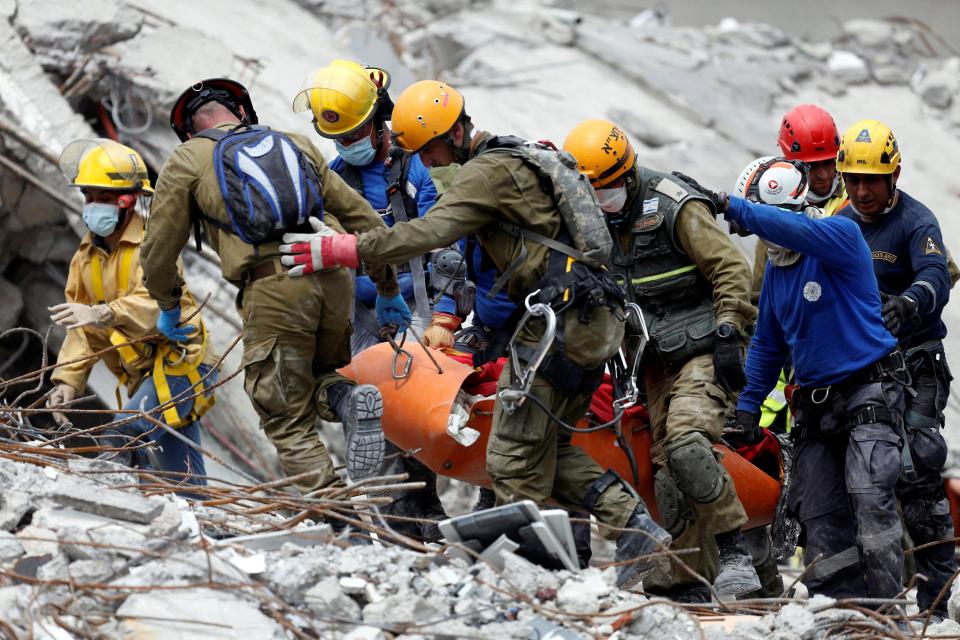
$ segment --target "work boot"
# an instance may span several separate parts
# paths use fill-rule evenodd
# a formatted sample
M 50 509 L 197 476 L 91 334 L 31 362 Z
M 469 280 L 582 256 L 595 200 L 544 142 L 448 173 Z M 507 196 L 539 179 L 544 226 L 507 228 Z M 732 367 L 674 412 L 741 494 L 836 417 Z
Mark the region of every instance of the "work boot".
M 329 387 L 328 396 L 331 407 L 343 424 L 346 447 L 346 468 L 349 479 L 355 482 L 372 476 L 379 473 L 383 466 L 385 451 L 385 440 L 381 425 L 383 406 L 382 398 L 378 389 L 372 385 L 354 385 L 346 383 L 338 383 Z
M 762 587 L 741 530 L 738 528 L 732 531 L 714 536 L 719 550 L 721 569 L 714 581 L 714 588 L 720 600 L 733 600 L 738 597 L 757 590 Z
M 480 487 L 477 500 L 472 509 L 474 513 L 492 508 L 496 505 L 496 496 L 494 490 L 483 487 Z
M 669 547 L 672 541 L 670 534 L 656 523 L 651 517 L 644 504 L 640 502 L 625 526 L 626 530 L 618 538 L 614 559 L 617 564 L 617 588 L 627 589 L 635 585 L 652 572 L 655 566 L 656 559 L 650 556 L 663 548 Z M 619 564 L 638 558 L 638 560 L 625 564 Z

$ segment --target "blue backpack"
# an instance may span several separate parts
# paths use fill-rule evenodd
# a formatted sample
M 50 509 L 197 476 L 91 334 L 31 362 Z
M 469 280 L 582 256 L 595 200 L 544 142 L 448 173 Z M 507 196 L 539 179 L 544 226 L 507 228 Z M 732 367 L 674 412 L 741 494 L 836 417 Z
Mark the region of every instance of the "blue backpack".
M 323 219 L 323 207 L 320 178 L 316 167 L 288 137 L 265 126 L 240 126 L 232 130 L 208 129 L 198 133 L 197 137 L 204 137 L 215 141 L 214 164 L 221 192 L 230 221 L 229 225 L 201 214 L 203 218 L 215 226 L 237 235 L 246 243 L 255 245 L 280 239 L 283 233 L 294 230 L 308 230 L 306 223 L 309 216 Z M 195 220 L 195 232 L 198 251 L 200 246 L 199 233 L 199 220 Z

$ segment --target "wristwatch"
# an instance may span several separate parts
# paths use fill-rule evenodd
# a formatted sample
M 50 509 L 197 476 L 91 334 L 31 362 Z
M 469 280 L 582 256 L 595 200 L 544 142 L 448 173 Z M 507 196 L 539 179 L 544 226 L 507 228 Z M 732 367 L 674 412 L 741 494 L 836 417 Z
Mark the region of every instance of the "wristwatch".
M 719 339 L 727 340 L 736 337 L 738 333 L 737 329 L 732 325 L 727 323 L 719 324 L 716 330 L 716 334 Z

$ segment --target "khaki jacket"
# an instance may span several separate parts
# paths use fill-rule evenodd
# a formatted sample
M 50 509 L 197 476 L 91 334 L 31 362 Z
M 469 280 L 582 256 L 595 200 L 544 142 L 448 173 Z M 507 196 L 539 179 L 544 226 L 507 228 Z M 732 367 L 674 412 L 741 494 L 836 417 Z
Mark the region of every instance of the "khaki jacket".
M 114 344 L 155 334 L 159 308 L 143 284 L 140 257 L 144 226 L 141 216 L 134 213 L 123 231 L 117 249 L 109 253 L 103 244 L 95 241 L 91 233 L 85 235 L 71 262 L 65 292 L 66 302 L 90 305 L 107 303 L 114 317 L 111 327 L 91 325 L 69 331 L 58 355 L 58 363 L 65 363 L 89 356 Z M 51 376 L 51 380 L 69 385 L 79 392 L 85 388 L 89 373 L 98 360 L 102 360 L 113 374 L 126 383 L 128 392 L 133 392 L 153 366 L 155 350 L 163 339 L 136 344 L 127 353 L 137 357 L 127 363 L 117 350 L 108 351 L 97 359 L 88 358 L 82 361 L 58 366 Z M 202 335 L 198 331 L 186 344 L 187 362 L 212 364 L 217 358 L 205 349 Z M 197 311 L 197 303 L 185 287 L 180 299 L 183 319 Z M 100 263 L 103 299 L 99 300 L 96 294 L 95 261 Z M 200 318 L 197 314 L 186 324 L 200 325 Z M 178 259 L 175 268 L 182 278 L 182 263 Z
M 192 138 L 177 147 L 160 172 L 152 202 L 148 228 L 142 250 L 142 257 L 146 288 L 164 309 L 172 307 L 177 301 L 176 290 L 184 284 L 176 266 L 181 251 L 191 236 L 194 218 L 200 212 L 226 225 L 229 221 L 215 171 L 213 154 L 216 143 L 208 138 Z M 321 193 L 325 212 L 324 221 L 335 230 L 342 232 L 362 232 L 386 226 L 366 201 L 329 169 L 318 149 L 304 136 L 284 132 L 315 166 L 322 184 Z M 241 284 L 244 272 L 252 267 L 279 257 L 279 242 L 270 242 L 255 246 L 244 242 L 237 235 L 204 221 L 204 226 L 209 243 L 220 257 L 223 277 L 234 284 Z M 399 292 L 393 270 L 385 266 L 367 265 L 367 273 L 376 281 L 380 294 L 393 295 Z M 222 123 L 216 127 L 227 130 L 237 123 Z
M 542 190 L 537 174 L 519 158 L 497 153 L 476 156 L 471 151 L 471 158 L 461 167 L 453 181 L 426 215 L 403 224 L 362 233 L 358 240 L 358 250 L 362 260 L 401 263 L 436 248 L 450 245 L 465 235 L 474 234 L 501 273 L 506 271 L 521 253 L 521 240 L 498 228 L 498 222 L 507 222 L 552 238 L 560 231 L 561 217 L 553 198 Z M 596 366 L 615 351 L 622 336 L 622 323 L 603 311 L 589 324 L 579 324 L 574 311 L 566 316 L 566 348 L 568 357 L 577 364 L 587 367 Z M 531 240 L 525 240 L 528 252 L 526 259 L 512 274 L 505 289 L 511 298 L 521 303 L 547 271 L 550 249 Z M 471 150 L 491 136 L 485 132 L 478 132 L 474 138 Z M 526 342 L 535 341 L 537 336 L 520 336 Z

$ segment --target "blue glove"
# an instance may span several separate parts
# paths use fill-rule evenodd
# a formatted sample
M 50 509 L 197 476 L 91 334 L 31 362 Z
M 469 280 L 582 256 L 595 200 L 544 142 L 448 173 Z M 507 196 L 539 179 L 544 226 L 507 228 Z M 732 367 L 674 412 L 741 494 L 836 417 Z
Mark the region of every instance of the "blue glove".
M 167 310 L 161 309 L 157 324 L 157 330 L 170 340 L 176 342 L 182 342 L 189 339 L 189 335 L 197 329 L 194 325 L 188 325 L 181 327 L 176 327 L 180 320 L 181 311 L 179 305 L 175 307 Z
M 376 299 L 375 307 L 378 323 L 380 327 L 392 324 L 398 326 L 398 333 L 405 332 L 412 320 L 412 314 L 402 296 L 398 295 L 388 298 L 378 295 Z

